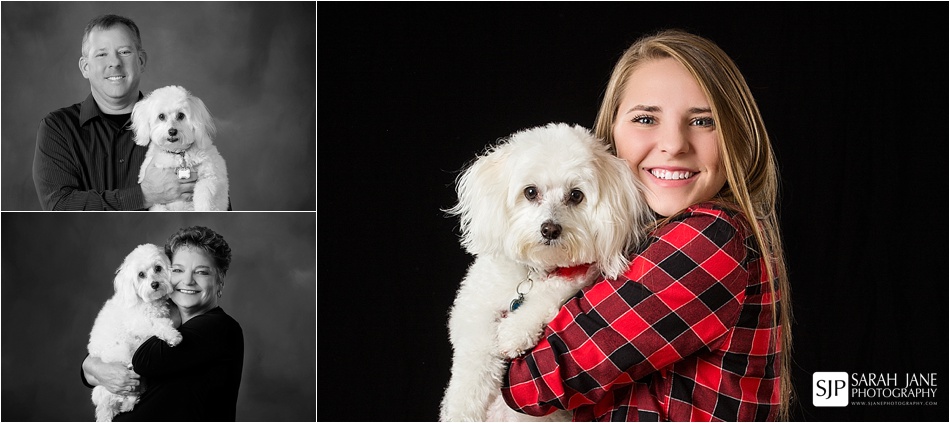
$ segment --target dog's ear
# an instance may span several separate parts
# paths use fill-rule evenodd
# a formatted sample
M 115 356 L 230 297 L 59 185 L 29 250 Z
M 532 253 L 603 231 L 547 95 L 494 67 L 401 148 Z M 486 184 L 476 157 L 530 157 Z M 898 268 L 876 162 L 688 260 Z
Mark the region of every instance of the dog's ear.
M 139 246 L 125 257 L 122 264 L 117 268 L 114 280 L 114 290 L 122 304 L 128 307 L 132 307 L 140 301 L 137 290 L 138 282 L 138 273 L 143 270 L 137 268 L 142 262 L 151 262 L 146 259 L 148 249 L 153 247 L 149 244 L 144 244 Z
M 138 301 L 136 290 L 137 271 L 133 267 L 131 263 L 125 263 L 117 269 L 114 281 L 114 288 L 120 302 L 127 307 L 133 307 Z
M 628 251 L 645 240 L 645 230 L 654 219 L 653 214 L 645 200 L 641 184 L 634 175 L 626 161 L 609 153 L 605 145 L 594 138 L 596 175 L 598 188 L 597 198 L 593 211 L 595 220 L 607 226 L 594 234 L 597 258 L 600 268 L 608 278 L 615 278 L 629 267 Z
M 459 175 L 456 185 L 458 203 L 446 212 L 460 216 L 461 244 L 469 253 L 476 255 L 500 251 L 503 247 L 504 234 L 508 231 L 508 216 L 510 208 L 507 201 L 511 176 L 506 164 L 511 153 L 506 142 L 489 149 L 477 158 Z
M 197 146 L 202 149 L 206 149 L 211 146 L 216 134 L 216 128 L 213 118 L 205 105 L 201 99 L 189 94 L 186 101 L 191 112 L 191 118 L 190 123 L 192 124 L 196 139 Z
M 151 105 L 153 101 L 150 94 L 134 105 L 131 117 L 131 129 L 133 133 L 133 138 L 135 143 L 140 146 L 147 146 L 150 141 L 150 134 L 151 130 L 150 125 L 152 117 Z

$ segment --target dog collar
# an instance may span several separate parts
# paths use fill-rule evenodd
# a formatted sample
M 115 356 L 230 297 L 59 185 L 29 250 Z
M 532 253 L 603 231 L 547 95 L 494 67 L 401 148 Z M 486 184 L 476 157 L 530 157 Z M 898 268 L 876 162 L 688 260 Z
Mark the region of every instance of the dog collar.
M 178 167 L 176 170 L 176 174 L 178 179 L 182 180 L 190 178 L 191 174 L 191 169 L 188 167 L 184 156 L 187 150 L 172 151 L 170 150 L 162 150 L 168 153 L 173 154 L 178 156 Z
M 574 278 L 585 274 L 589 271 L 591 264 L 583 264 L 575 266 L 566 268 L 557 268 L 551 273 L 554 275 L 569 278 Z

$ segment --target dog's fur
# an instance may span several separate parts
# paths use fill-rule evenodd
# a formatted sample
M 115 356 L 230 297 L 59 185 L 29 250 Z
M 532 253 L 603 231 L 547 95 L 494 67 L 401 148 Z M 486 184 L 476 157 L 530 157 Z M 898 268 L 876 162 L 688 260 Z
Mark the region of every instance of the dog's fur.
M 653 217 L 641 195 L 639 185 L 625 161 L 609 153 L 608 148 L 581 126 L 554 123 L 515 133 L 479 156 L 457 179 L 458 203 L 447 213 L 460 216 L 463 247 L 476 258 L 463 279 L 450 312 L 448 327 L 453 351 L 452 374 L 441 405 L 441 421 L 549 421 L 570 420 L 572 414 L 561 410 L 539 419 L 512 411 L 499 394 L 505 368 L 504 356 L 514 357 L 538 343 L 543 326 L 555 316 L 562 304 L 597 277 L 616 277 L 628 267 L 627 253 L 644 239 L 644 229 Z M 513 312 L 508 308 L 519 292 L 524 294 L 524 303 Z
M 135 144 L 149 147 L 138 178 L 140 184 L 144 181 L 147 165 L 165 169 L 177 169 L 183 161 L 197 176 L 192 201 L 177 201 L 166 204 L 156 204 L 149 209 L 155 211 L 181 211 L 185 210 L 212 211 L 228 210 L 229 184 L 225 161 L 212 143 L 216 130 L 212 116 L 202 101 L 180 86 L 168 86 L 154 90 L 134 106 L 131 121 Z
M 129 365 L 136 349 L 151 336 L 156 336 L 173 346 L 181 342 L 182 336 L 173 326 L 165 299 L 173 290 L 170 280 L 169 260 L 162 249 L 152 243 L 138 246 L 126 257 L 117 271 L 113 282 L 115 293 L 102 307 L 91 330 L 88 348 L 90 356 L 98 358 L 107 363 L 118 363 Z M 96 407 L 96 421 L 111 421 L 116 414 L 131 410 L 139 399 L 137 395 L 114 395 L 102 386 L 93 388 L 92 400 Z

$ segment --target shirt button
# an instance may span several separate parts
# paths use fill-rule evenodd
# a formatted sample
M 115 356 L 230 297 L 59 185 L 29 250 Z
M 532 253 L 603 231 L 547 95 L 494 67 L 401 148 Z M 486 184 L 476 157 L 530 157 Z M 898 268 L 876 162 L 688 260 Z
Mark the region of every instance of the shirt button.
M 124 163 L 125 161 L 125 159 L 119 159 L 119 163 Z

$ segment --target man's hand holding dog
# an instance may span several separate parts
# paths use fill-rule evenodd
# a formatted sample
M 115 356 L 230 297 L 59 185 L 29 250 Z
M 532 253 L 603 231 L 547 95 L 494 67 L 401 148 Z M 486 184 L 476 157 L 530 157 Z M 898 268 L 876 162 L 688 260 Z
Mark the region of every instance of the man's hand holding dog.
M 184 201 L 190 201 L 192 196 L 197 179 L 197 175 L 192 174 L 189 178 L 183 179 L 179 179 L 173 170 L 156 168 L 155 166 L 149 165 L 145 171 L 145 176 L 141 185 L 146 204 L 146 208 L 156 204 L 164 204 L 179 200 Z

